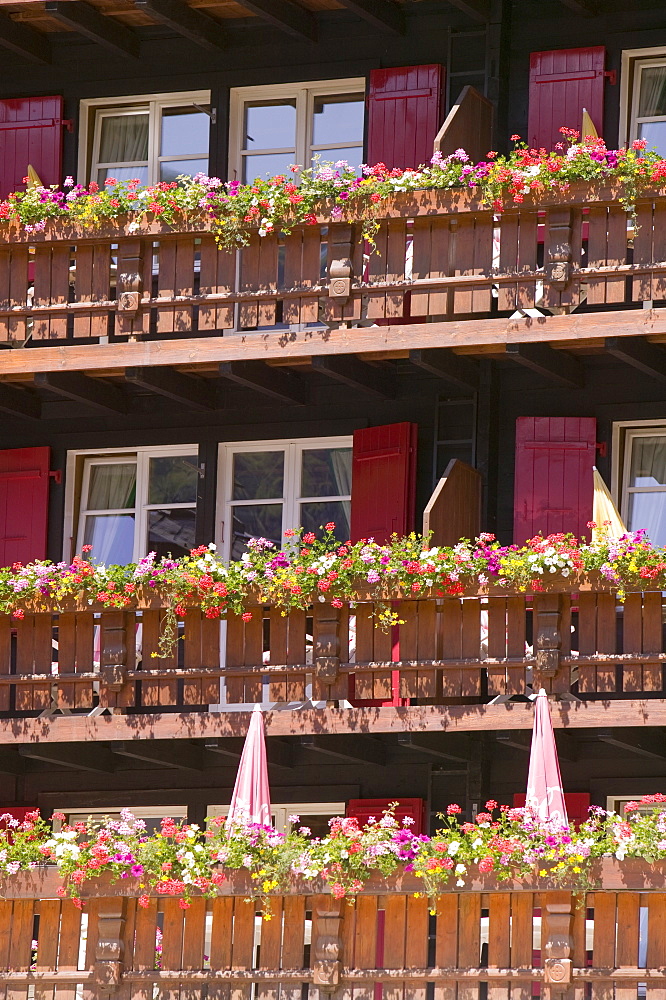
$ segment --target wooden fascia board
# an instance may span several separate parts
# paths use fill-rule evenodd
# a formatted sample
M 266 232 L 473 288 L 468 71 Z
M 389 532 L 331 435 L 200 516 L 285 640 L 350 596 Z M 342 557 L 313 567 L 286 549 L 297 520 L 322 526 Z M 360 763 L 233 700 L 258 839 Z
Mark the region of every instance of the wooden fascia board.
M 666 308 L 625 312 L 610 312 L 514 319 L 498 318 L 377 327 L 310 330 L 290 333 L 288 340 L 277 333 L 248 331 L 237 337 L 193 338 L 165 341 L 139 341 L 122 344 L 59 345 L 28 352 L 20 349 L 0 352 L 0 376 L 24 375 L 40 372 L 95 371 L 99 373 L 122 375 L 126 367 L 217 364 L 237 361 L 282 359 L 344 354 L 363 355 L 385 351 L 439 348 L 478 349 L 480 354 L 508 343 L 555 343 L 578 348 L 588 341 L 641 336 L 666 337 Z

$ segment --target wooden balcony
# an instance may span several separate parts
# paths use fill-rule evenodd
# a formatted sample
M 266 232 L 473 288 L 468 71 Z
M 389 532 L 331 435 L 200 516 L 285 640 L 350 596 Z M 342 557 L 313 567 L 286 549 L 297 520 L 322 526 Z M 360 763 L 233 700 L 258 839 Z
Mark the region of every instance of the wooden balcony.
M 377 237 L 377 253 L 366 260 L 359 222 L 331 222 L 324 212 L 316 225 L 296 228 L 288 235 L 253 236 L 240 254 L 219 250 L 205 223 L 192 222 L 176 233 L 155 222 L 134 233 L 122 224 L 92 231 L 52 224 L 45 232 L 28 236 L 6 227 L 0 233 L 0 342 L 47 349 L 30 356 L 30 371 L 45 371 L 68 368 L 122 369 L 126 365 L 196 363 L 399 349 L 482 344 L 505 338 L 508 318 L 518 310 L 540 310 L 544 316 L 511 320 L 511 339 L 563 341 L 666 331 L 660 311 L 647 316 L 640 307 L 666 295 L 666 267 L 663 238 L 666 197 L 656 194 L 638 201 L 635 219 L 618 202 L 619 190 L 578 183 L 564 193 L 550 192 L 534 202 L 531 195 L 497 215 L 464 190 L 406 192 L 385 205 Z M 24 373 L 27 361 L 13 354 L 3 358 L 4 373 Z M 348 327 L 365 327 L 350 339 Z M 158 350 L 149 341 L 171 341 Z M 564 315 L 577 310 L 575 323 Z M 238 331 L 245 336 L 220 338 Z
M 100 998 L 161 996 L 290 1000 L 319 996 L 424 1000 L 428 997 L 480 1000 L 488 995 L 504 1000 L 511 993 L 525 999 L 537 994 L 573 998 L 580 995 L 638 997 L 662 987 L 666 953 L 663 867 L 605 860 L 598 889 L 577 896 L 542 884 L 515 884 L 476 879 L 468 891 L 450 891 L 439 897 L 436 916 L 429 915 L 428 900 L 411 895 L 419 881 L 405 876 L 370 883 L 353 906 L 324 893 L 296 887 L 289 895 L 273 897 L 271 920 L 263 916 L 238 882 L 224 883 L 217 899 L 194 898 L 190 909 L 180 910 L 177 899 L 153 896 L 145 908 L 137 906 L 137 886 L 89 884 L 84 915 L 69 901 L 56 898 L 57 878 L 39 873 L 5 880 L 0 908 L 0 966 L 3 984 L 12 1000 L 56 996 Z
M 337 609 L 325 603 L 284 616 L 280 607 L 250 606 L 251 621 L 234 615 L 223 625 L 193 609 L 180 621 L 178 646 L 166 657 L 160 655 L 160 634 L 166 612 L 158 600 L 123 612 L 86 607 L 29 613 L 22 619 L 0 618 L 0 711 L 6 719 L 64 712 L 130 714 L 175 710 L 182 713 L 207 713 L 211 705 L 238 712 L 257 702 L 275 708 L 336 707 L 341 720 L 353 705 L 361 709 L 386 704 L 409 706 L 472 706 L 526 695 L 544 685 L 551 693 L 589 703 L 640 697 L 665 698 L 663 669 L 666 662 L 664 595 L 660 591 L 630 592 L 622 604 L 605 581 L 558 579 L 544 593 L 523 594 L 494 585 L 488 596 L 438 597 L 433 595 L 392 601 L 400 623 L 385 631 L 373 625 L 374 604 L 361 591 L 356 607 Z

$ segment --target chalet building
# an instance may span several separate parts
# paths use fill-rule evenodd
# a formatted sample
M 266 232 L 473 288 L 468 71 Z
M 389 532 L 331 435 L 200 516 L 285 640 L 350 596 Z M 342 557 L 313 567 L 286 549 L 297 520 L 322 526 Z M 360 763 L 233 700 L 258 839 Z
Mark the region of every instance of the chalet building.
M 253 240 L 239 255 L 218 250 L 209 231 L 110 228 L 76 239 L 62 231 L 0 237 L 0 562 L 71 559 L 87 543 L 101 562 L 132 563 L 150 550 L 178 555 L 213 539 L 225 557 L 238 557 L 253 534 L 280 540 L 286 528 L 334 521 L 342 539 L 430 528 L 441 543 L 489 530 L 506 543 L 559 530 L 585 534 L 592 515 L 592 466 L 600 469 L 629 529 L 646 528 L 655 543 L 666 544 L 666 197 L 639 200 L 634 228 L 611 192 L 595 201 L 582 182 L 568 193 L 497 215 L 464 191 L 410 198 L 380 221 L 377 253 L 364 265 L 358 230 L 330 221 L 287 236 Z M 265 706 L 275 823 L 283 830 L 294 811 L 318 832 L 337 814 L 376 815 L 392 800 L 425 831 L 451 800 L 472 814 L 490 797 L 512 804 L 524 793 L 538 647 L 555 649 L 547 677 L 571 818 L 583 817 L 590 803 L 614 807 L 666 785 L 663 595 L 590 593 L 407 601 L 401 625 L 386 633 L 357 624 L 352 651 L 347 623 L 320 609 L 286 620 L 266 607 L 248 625 L 189 622 L 177 658 L 155 659 L 162 611 L 45 613 L 0 622 L 0 807 L 64 811 L 69 819 L 130 807 L 153 826 L 165 815 L 201 823 L 228 806 L 251 704 Z M 643 137 L 666 154 L 666 10 L 659 0 L 121 0 L 2 2 L 0 6 L 0 195 L 21 189 L 30 165 L 44 184 L 139 177 L 145 184 L 200 172 L 243 181 L 314 158 L 412 168 L 462 146 L 479 159 L 517 133 L 534 146 L 554 147 L 562 125 L 580 129 L 584 109 L 610 148 Z M 328 264 L 349 257 L 351 264 L 339 293 Z

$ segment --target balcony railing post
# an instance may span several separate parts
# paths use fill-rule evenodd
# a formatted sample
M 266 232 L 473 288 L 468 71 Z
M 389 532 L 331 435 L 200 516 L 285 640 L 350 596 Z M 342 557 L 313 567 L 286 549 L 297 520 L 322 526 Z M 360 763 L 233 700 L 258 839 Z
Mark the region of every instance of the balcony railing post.
M 533 688 L 537 690 L 543 686 L 549 693 L 564 690 L 568 690 L 568 668 L 564 668 L 567 672 L 567 678 L 563 677 L 561 664 L 562 646 L 562 615 L 564 595 L 553 593 L 539 596 L 535 601 L 534 610 L 535 619 L 534 626 L 534 645 L 536 662 Z
M 144 243 L 139 240 L 125 240 L 120 243 L 118 254 L 117 285 L 117 312 L 116 317 L 117 333 L 123 335 L 131 335 L 143 332 L 142 320 L 140 311 L 143 288 L 144 253 Z
M 100 660 L 100 703 L 105 707 L 111 707 L 115 705 L 116 700 L 114 696 L 122 690 L 127 681 L 126 677 L 128 668 L 128 644 L 127 640 L 128 616 L 125 611 L 109 611 L 103 613 L 101 621 Z
M 340 961 L 342 949 L 341 930 L 343 901 L 332 897 L 318 896 L 316 908 L 316 935 L 313 941 L 313 961 L 312 965 L 313 983 L 319 988 L 320 996 L 327 997 L 334 993 L 339 985 L 342 962 Z
M 97 912 L 97 942 L 95 950 L 94 977 L 98 986 L 100 997 L 111 997 L 118 993 L 124 970 L 124 941 L 128 899 L 119 896 L 101 899 Z
M 573 944 L 572 932 L 572 905 L 571 894 L 558 894 L 559 900 L 547 901 L 543 910 L 545 942 L 544 980 L 550 1000 L 563 1000 L 573 994 L 572 983 L 572 961 L 571 957 Z
M 328 266 L 329 284 L 329 296 L 339 301 L 345 301 L 351 296 L 351 281 L 353 276 L 352 255 L 354 239 L 354 227 L 349 225 L 334 225 L 329 228 L 329 262 Z

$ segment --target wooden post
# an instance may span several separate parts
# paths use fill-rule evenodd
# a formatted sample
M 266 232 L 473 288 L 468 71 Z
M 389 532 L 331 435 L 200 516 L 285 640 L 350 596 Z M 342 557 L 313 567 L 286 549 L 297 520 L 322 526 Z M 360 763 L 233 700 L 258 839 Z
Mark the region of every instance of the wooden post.
M 316 676 L 324 682 L 332 682 L 336 680 L 339 672 L 340 662 L 340 610 L 335 608 L 330 603 L 314 605 L 314 614 L 316 621 L 315 638 L 313 656 Z
M 548 901 L 542 909 L 544 924 L 544 932 L 543 936 L 545 957 L 544 964 L 544 980 L 550 1000 L 563 1000 L 573 996 L 572 977 L 572 961 L 571 956 L 573 944 L 572 932 L 572 899 L 570 893 L 558 893 L 552 901 Z M 555 901 L 560 896 L 561 900 Z
M 535 621 L 534 625 L 535 639 L 534 643 L 536 662 L 533 686 L 535 691 L 543 686 L 549 693 L 560 689 L 561 685 L 556 683 L 561 670 L 562 635 L 561 631 L 562 619 L 562 595 L 556 593 L 541 595 L 535 601 Z
M 110 692 L 120 692 L 126 682 L 128 652 L 127 643 L 127 614 L 122 611 L 108 611 L 103 613 L 101 628 L 100 676 L 101 680 L 100 691 L 100 703 L 105 707 L 111 707 L 115 700 L 108 697 Z
M 95 950 L 94 975 L 100 996 L 110 997 L 118 993 L 121 982 L 125 964 L 124 947 L 125 922 L 127 913 L 127 898 L 119 896 L 99 900 L 97 914 L 97 942 Z
M 352 255 L 352 245 L 354 241 L 354 231 L 351 225 L 332 225 L 329 230 L 329 297 L 345 302 L 351 296 L 351 281 L 353 276 Z
M 327 997 L 334 993 L 339 986 L 341 966 L 341 952 L 342 948 L 341 933 L 342 909 L 344 901 L 331 897 L 317 896 L 316 921 L 317 934 L 313 941 L 313 960 L 312 964 L 313 984 L 319 987 L 320 997 Z

